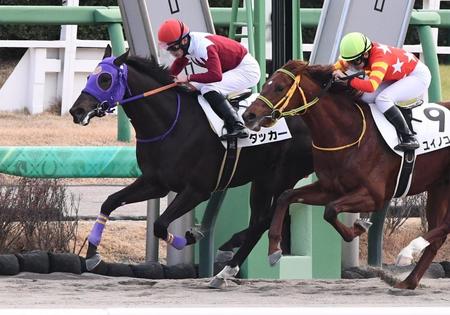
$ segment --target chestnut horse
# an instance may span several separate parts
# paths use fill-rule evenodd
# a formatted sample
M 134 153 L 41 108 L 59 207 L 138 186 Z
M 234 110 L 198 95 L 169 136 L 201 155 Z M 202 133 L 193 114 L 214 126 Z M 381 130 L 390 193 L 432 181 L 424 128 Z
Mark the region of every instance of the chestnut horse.
M 263 87 L 260 97 L 253 102 L 243 115 L 247 127 L 253 130 L 272 125 L 282 116 L 301 115 L 310 130 L 313 141 L 313 160 L 318 181 L 310 185 L 296 189 L 289 189 L 279 197 L 269 232 L 269 259 L 275 264 L 281 256 L 279 244 L 281 237 L 281 225 L 289 204 L 296 202 L 314 205 L 325 205 L 324 217 L 348 243 L 365 231 L 364 225 L 356 223 L 351 227 L 347 227 L 338 220 L 337 215 L 343 212 L 355 213 L 360 212 L 372 212 L 383 208 L 384 203 L 392 198 L 396 183 L 396 177 L 401 161 L 399 157 L 387 147 L 377 130 L 368 105 L 353 96 L 349 88 L 332 80 L 333 66 L 309 65 L 302 61 L 290 61 L 273 74 Z M 411 185 L 408 195 L 412 195 L 427 191 L 428 197 L 426 209 L 429 228 L 429 232 L 413 241 L 402 253 L 412 257 L 411 252 L 419 252 L 425 248 L 424 252 L 415 268 L 405 280 L 396 284 L 398 288 L 415 289 L 450 230 L 450 152 L 450 147 L 417 156 Z M 450 108 L 450 104 L 443 104 L 446 108 Z

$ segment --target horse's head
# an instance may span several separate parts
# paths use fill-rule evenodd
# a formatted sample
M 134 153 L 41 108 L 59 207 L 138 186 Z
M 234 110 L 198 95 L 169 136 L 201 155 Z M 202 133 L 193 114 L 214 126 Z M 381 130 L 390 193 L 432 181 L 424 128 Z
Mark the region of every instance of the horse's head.
M 296 115 L 304 112 L 319 101 L 319 97 L 323 95 L 330 86 L 332 82 L 332 66 L 311 66 L 307 63 L 299 60 L 291 60 L 273 74 L 264 85 L 260 94 L 257 98 L 248 108 L 243 115 L 246 126 L 250 129 L 257 131 L 262 127 L 269 127 L 276 123 L 277 120 L 283 117 Z
M 112 57 L 111 47 L 108 45 L 102 60 L 93 72 L 88 77 L 86 85 L 77 99 L 70 109 L 70 113 L 73 117 L 73 121 L 82 125 L 87 125 L 92 117 L 103 117 L 107 112 L 112 112 L 117 103 L 121 101 L 126 93 L 127 85 L 127 66 L 125 62 L 128 56 L 128 51 L 122 55 L 116 58 Z

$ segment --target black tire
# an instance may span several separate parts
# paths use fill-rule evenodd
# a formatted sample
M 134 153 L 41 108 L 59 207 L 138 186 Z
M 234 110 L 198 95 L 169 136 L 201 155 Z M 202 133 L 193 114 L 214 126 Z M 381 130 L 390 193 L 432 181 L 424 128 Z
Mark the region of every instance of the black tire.
M 158 263 L 153 262 L 149 262 L 149 263 L 140 264 L 131 266 L 132 269 L 135 277 L 139 278 L 154 279 L 164 279 L 164 273 L 162 265 Z
M 197 278 L 197 274 L 195 266 L 192 264 L 179 264 L 170 266 L 163 265 L 164 274 L 164 278 L 167 279 L 182 279 L 193 278 Z
M 19 273 L 20 271 L 20 267 L 19 262 L 16 256 L 11 254 L 8 254 L 4 255 L 0 255 L 0 275 L 15 275 Z
M 30 272 L 37 273 L 48 274 L 50 269 L 49 257 L 47 252 L 41 251 L 33 251 L 29 252 L 20 254 L 15 254 L 19 262 L 21 272 Z
M 112 263 L 110 263 L 108 267 L 108 276 L 119 277 L 133 277 L 136 275 L 134 275 L 132 267 L 128 264 Z
M 81 274 L 81 263 L 78 255 L 73 254 L 69 253 L 49 253 L 50 265 L 50 272 L 64 272 L 76 274 Z

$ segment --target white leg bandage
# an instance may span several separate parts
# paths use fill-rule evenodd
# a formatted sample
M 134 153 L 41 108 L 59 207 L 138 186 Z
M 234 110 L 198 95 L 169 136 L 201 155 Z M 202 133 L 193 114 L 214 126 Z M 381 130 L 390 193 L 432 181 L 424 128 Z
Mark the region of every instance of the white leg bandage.
M 409 243 L 409 245 L 402 249 L 398 255 L 396 261 L 396 265 L 399 266 L 403 266 L 410 265 L 412 262 L 414 254 L 418 254 L 427 247 L 430 243 L 427 241 L 422 237 L 418 237 Z

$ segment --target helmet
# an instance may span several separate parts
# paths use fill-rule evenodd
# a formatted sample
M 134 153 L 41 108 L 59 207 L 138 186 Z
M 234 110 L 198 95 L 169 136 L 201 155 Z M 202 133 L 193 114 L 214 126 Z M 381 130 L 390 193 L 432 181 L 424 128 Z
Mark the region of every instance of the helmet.
M 360 57 L 364 53 L 370 50 L 372 46 L 371 42 L 364 34 L 357 32 L 353 32 L 345 35 L 342 39 L 340 43 L 340 54 L 342 59 L 348 61 L 354 60 Z
M 163 22 L 160 27 L 158 33 L 158 39 L 159 43 L 162 47 L 166 49 L 174 45 L 180 44 L 183 38 L 189 35 L 189 29 L 186 24 L 176 19 L 170 19 Z

